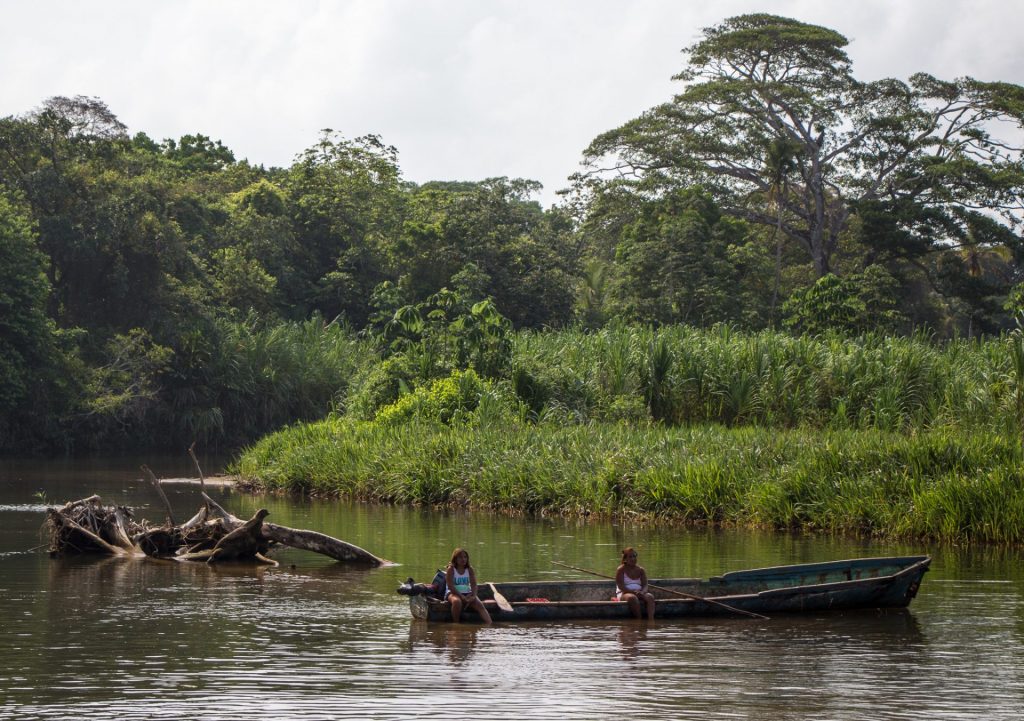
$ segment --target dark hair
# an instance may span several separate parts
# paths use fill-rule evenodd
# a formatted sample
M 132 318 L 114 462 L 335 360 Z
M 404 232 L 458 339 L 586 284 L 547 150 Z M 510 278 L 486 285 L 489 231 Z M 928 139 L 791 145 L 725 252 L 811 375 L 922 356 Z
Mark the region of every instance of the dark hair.
M 622 562 L 625 562 L 627 555 L 636 555 L 637 553 L 633 547 L 627 547 L 622 550 Z
M 468 551 L 460 547 L 455 548 L 452 554 L 449 565 L 455 568 L 457 557 L 461 554 L 465 554 L 467 567 L 469 566 L 469 556 Z

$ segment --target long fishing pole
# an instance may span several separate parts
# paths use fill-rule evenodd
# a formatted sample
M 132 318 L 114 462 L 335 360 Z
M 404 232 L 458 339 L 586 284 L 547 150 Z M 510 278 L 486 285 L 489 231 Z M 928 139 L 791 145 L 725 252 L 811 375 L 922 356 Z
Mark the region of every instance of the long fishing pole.
M 734 607 L 709 598 L 703 597 L 648 583 L 648 587 L 690 599 L 716 605 L 731 612 L 765 620 L 771 620 L 766 616 Z M 614 576 L 609 576 L 586 569 L 574 566 L 557 561 L 552 561 L 553 564 L 585 573 L 605 579 L 615 580 Z

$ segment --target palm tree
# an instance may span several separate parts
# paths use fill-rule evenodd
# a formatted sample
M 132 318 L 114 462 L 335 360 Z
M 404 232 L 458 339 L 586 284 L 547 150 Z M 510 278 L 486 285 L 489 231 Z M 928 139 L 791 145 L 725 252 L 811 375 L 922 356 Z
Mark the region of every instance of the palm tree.
M 992 293 L 994 287 L 1004 286 L 1010 283 L 1013 264 L 1013 252 L 1006 246 L 985 242 L 973 223 L 968 222 L 966 230 L 958 245 L 953 247 L 967 275 L 978 288 L 988 288 L 987 293 Z M 974 319 L 979 315 L 979 308 L 971 303 L 968 318 L 968 337 L 973 334 Z
M 607 317 L 606 308 L 608 289 L 608 266 L 599 260 L 592 260 L 586 266 L 582 281 L 578 300 L 581 318 L 585 326 L 589 328 L 597 328 L 602 326 Z

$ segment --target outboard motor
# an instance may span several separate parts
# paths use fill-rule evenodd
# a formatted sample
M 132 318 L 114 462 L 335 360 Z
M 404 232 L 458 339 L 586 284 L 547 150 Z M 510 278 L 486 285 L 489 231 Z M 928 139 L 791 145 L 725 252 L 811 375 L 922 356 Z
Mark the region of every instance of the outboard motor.
M 418 583 L 411 577 L 398 587 L 397 592 L 402 595 L 412 596 L 419 595 L 428 595 L 438 599 L 443 599 L 445 586 L 446 586 L 445 575 L 444 571 L 438 570 L 431 584 Z

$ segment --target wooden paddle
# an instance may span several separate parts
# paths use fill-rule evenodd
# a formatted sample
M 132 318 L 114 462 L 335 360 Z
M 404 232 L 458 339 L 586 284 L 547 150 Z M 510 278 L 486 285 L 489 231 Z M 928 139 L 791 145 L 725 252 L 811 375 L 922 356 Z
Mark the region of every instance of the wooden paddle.
M 766 616 L 730 606 L 712 599 L 703 597 L 648 583 L 649 588 L 656 589 L 679 596 L 716 605 L 731 612 L 765 620 L 771 620 Z M 592 571 L 556 561 L 552 561 L 553 564 L 561 566 L 606 579 L 616 580 L 613 576 L 609 576 Z
M 501 611 L 506 612 L 513 612 L 514 609 L 504 596 L 498 591 L 493 583 L 487 583 L 492 592 L 493 597 Z

